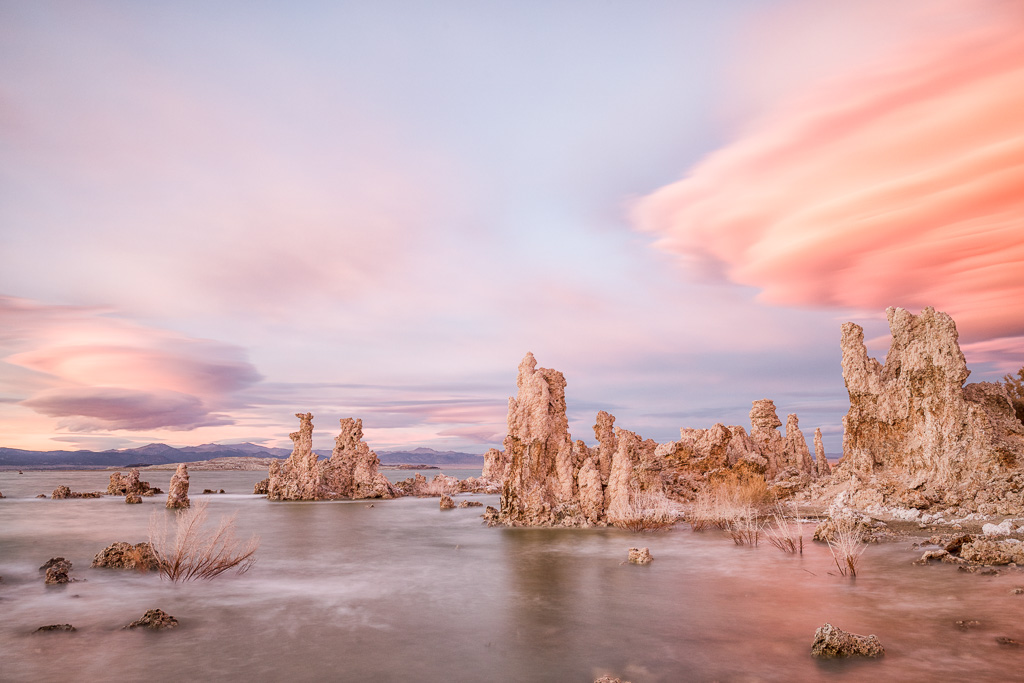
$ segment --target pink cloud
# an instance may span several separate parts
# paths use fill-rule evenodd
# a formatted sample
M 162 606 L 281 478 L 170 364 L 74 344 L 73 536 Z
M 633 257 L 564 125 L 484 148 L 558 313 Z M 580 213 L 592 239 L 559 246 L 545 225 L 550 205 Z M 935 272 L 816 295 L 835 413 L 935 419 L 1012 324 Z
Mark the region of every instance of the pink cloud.
M 880 62 L 851 71 L 843 78 L 807 90 L 728 145 L 708 156 L 684 178 L 642 199 L 635 208 L 636 226 L 657 236 L 656 247 L 674 255 L 689 268 L 762 289 L 759 299 L 773 304 L 879 310 L 894 304 L 916 309 L 930 304 L 953 315 L 966 341 L 1024 335 L 1024 116 L 1024 38 L 1015 7 L 979 1 L 963 3 L 973 18 L 952 35 L 947 25 L 941 31 L 905 39 Z M 781 40 L 800 40 L 795 34 L 781 36 Z
M 7 375 L 12 390 L 29 394 L 19 404 L 46 416 L 60 418 L 58 427 L 77 432 L 98 430 L 183 429 L 229 424 L 230 420 L 214 411 L 232 401 L 232 394 L 257 382 L 262 378 L 238 348 L 208 340 L 196 339 L 119 319 L 98 308 L 55 306 L 0 296 L 0 360 L 0 386 Z M 26 370 L 35 373 L 33 383 L 26 383 L 20 373 Z

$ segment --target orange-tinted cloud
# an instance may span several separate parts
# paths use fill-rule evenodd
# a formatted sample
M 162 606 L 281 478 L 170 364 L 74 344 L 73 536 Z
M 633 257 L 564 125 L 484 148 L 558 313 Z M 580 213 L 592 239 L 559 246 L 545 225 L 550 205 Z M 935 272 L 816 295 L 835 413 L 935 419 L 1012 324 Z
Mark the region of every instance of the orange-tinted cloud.
M 708 156 L 684 178 L 640 200 L 634 212 L 639 229 L 658 235 L 654 246 L 678 256 L 690 269 L 761 288 L 760 300 L 777 304 L 881 311 L 892 304 L 916 309 L 930 304 L 953 315 L 966 341 L 1024 335 L 1024 115 L 1024 14 L 1019 3 L 969 2 L 974 18 L 958 31 L 912 36 L 883 60 L 806 91 L 728 145 Z

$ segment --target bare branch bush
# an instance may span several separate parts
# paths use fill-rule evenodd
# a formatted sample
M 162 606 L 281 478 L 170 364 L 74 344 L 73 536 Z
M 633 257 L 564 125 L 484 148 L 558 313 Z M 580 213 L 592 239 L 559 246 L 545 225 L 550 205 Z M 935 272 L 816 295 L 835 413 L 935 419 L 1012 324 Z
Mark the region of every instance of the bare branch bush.
M 841 576 L 856 577 L 858 564 L 861 556 L 866 549 L 859 526 L 859 521 L 851 516 L 845 515 L 832 518 L 834 533 L 825 539 Z
M 150 521 L 149 543 L 157 560 L 159 573 L 173 582 L 213 578 L 233 568 L 239 575 L 245 572 L 255 563 L 255 553 L 259 546 L 259 538 L 254 535 L 244 544 L 235 538 L 235 515 L 221 518 L 216 527 L 207 527 L 207 513 L 208 501 L 203 500 L 194 504 L 189 508 L 174 513 L 174 539 L 169 538 L 167 513 L 155 512 Z
M 741 511 L 729 521 L 727 529 L 730 536 L 736 545 L 748 545 L 756 547 L 759 542 L 761 534 L 764 528 L 764 522 L 758 509 L 751 505 Z
M 786 512 L 781 503 L 777 502 L 771 511 L 772 525 L 765 528 L 765 534 L 768 540 L 772 545 L 786 553 L 802 555 L 803 547 L 803 537 L 800 529 L 798 508 L 794 510 L 794 519 L 787 518 Z
M 687 519 L 694 531 L 702 531 L 712 527 L 728 530 L 738 526 L 738 522 L 749 519 L 753 512 L 759 517 L 761 512 L 767 505 L 771 497 L 765 480 L 759 476 L 742 476 L 731 474 L 707 484 L 699 491 L 693 502 L 687 515 Z
M 675 504 L 663 492 L 640 491 L 631 495 L 629 504 L 617 508 L 613 517 L 613 524 L 618 527 L 636 532 L 650 531 L 670 528 L 677 522 L 680 516 Z

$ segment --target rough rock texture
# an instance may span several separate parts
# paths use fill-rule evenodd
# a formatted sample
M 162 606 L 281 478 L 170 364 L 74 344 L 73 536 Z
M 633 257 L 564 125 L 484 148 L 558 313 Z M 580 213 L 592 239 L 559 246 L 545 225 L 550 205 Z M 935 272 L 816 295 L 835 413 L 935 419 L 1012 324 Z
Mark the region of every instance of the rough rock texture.
M 253 495 L 267 495 L 269 486 L 270 478 L 266 478 L 259 481 L 254 486 Z
M 70 624 L 53 624 L 51 625 L 42 626 L 36 629 L 35 633 L 44 632 L 67 632 L 76 631 L 76 628 Z
M 125 496 L 125 504 L 142 504 L 142 499 L 140 495 L 132 493 Z
M 400 494 L 379 470 L 379 459 L 362 439 L 362 420 L 346 418 L 340 420 L 341 430 L 330 458 L 320 461 L 312 449 L 312 413 L 296 414 L 300 421 L 299 431 L 290 435 L 294 445 L 292 454 L 283 462 L 274 461 L 270 466 L 267 489 L 268 498 L 275 500 L 310 500 L 390 498 Z
M 484 504 L 478 501 L 467 500 L 463 500 L 459 502 L 457 507 L 460 508 L 478 507 L 482 507 Z
M 494 482 L 500 485 L 503 483 L 508 470 L 509 462 L 505 452 L 491 447 L 484 455 L 484 465 L 480 478 Z
M 916 316 L 899 307 L 886 310 L 893 339 L 884 366 L 867 355 L 862 327 L 848 322 L 842 326 L 842 369 L 850 399 L 850 410 L 844 418 L 844 457 L 835 470 L 849 480 L 854 504 L 882 503 L 918 507 L 961 505 L 961 512 L 1017 512 L 1023 504 L 1019 486 L 1003 479 L 1020 474 L 1024 461 L 1024 426 L 1017 420 L 1004 386 L 988 383 L 964 385 L 969 373 L 958 343 L 958 334 L 952 317 L 928 307 Z
M 110 475 L 110 479 L 107 490 L 107 495 L 127 495 L 132 494 L 149 496 L 159 492 L 161 490 L 150 487 L 149 483 L 144 481 L 140 481 L 139 469 L 131 468 L 127 475 L 123 475 L 119 472 L 115 472 Z
M 566 383 L 562 372 L 538 367 L 534 356 L 528 352 L 519 367 L 516 397 L 510 398 L 503 458 L 508 461 L 501 497 L 500 523 L 512 526 L 586 526 L 605 525 L 630 516 L 638 497 L 665 496 L 661 477 L 663 459 L 655 453 L 658 445 L 631 432 L 614 427 L 614 417 L 603 411 L 598 413 L 594 430 L 599 445 L 591 450 L 581 441 L 573 441 L 569 433 L 564 391 Z
M 1001 540 L 1001 541 L 978 538 L 962 545 L 959 552 L 959 557 L 964 561 L 971 564 L 992 565 L 1006 565 L 1012 563 L 1019 565 L 1024 565 L 1024 544 L 1014 539 Z
M 128 624 L 124 629 L 146 628 L 154 630 L 167 629 L 178 627 L 178 620 L 159 609 L 150 609 L 141 618 Z
M 91 498 L 98 498 L 104 495 L 100 492 L 73 492 L 68 486 L 60 485 L 52 493 L 51 498 L 54 499 Z
M 787 418 L 785 438 L 785 453 L 790 465 L 795 466 L 801 471 L 817 477 L 817 470 L 802 432 L 799 427 L 797 414 L 789 414 Z
M 71 581 L 69 574 L 72 569 L 72 563 L 61 556 L 49 560 L 40 567 L 40 571 L 45 571 L 45 584 L 63 584 Z
M 440 510 L 454 509 L 456 507 L 453 499 L 449 496 L 445 494 L 440 495 Z
M 828 462 L 823 443 L 821 429 L 816 427 L 814 435 L 815 461 L 817 473 L 818 477 L 828 477 L 831 473 L 831 467 Z
M 127 542 L 115 542 L 96 555 L 91 563 L 91 567 L 104 568 L 126 569 L 142 571 L 156 570 L 159 565 L 149 543 L 144 542 L 133 545 Z
M 636 564 L 649 564 L 653 559 L 648 547 L 640 548 L 634 548 L 629 548 L 628 555 L 628 562 Z
M 816 631 L 811 651 L 812 656 L 822 658 L 865 657 L 876 658 L 884 656 L 884 649 L 875 635 L 866 636 L 849 633 L 827 623 Z
M 170 481 L 166 507 L 172 509 L 181 509 L 190 507 L 190 500 L 188 496 L 189 482 L 189 476 L 186 463 L 179 463 L 176 471 Z

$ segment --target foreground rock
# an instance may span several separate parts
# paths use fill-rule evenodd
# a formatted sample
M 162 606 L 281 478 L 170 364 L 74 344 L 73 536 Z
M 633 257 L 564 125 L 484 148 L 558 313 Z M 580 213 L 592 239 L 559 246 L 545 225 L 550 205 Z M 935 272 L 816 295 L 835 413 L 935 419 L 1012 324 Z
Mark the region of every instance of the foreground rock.
M 142 498 L 140 495 L 132 493 L 134 494 L 127 494 L 125 497 L 125 504 L 142 504 Z
M 827 623 L 816 631 L 811 653 L 813 657 L 824 658 L 835 658 L 858 657 L 878 658 L 884 656 L 884 649 L 875 635 L 866 636 L 849 633 Z
M 35 630 L 35 633 L 46 632 L 69 632 L 76 631 L 76 628 L 70 624 L 53 624 L 51 625 L 41 626 Z
M 190 507 L 190 500 L 188 496 L 189 484 L 189 475 L 186 463 L 179 463 L 176 471 L 170 481 L 169 490 L 166 505 L 168 509 L 182 509 Z
M 362 420 L 346 418 L 340 420 L 341 430 L 330 458 L 320 461 L 312 448 L 312 413 L 296 414 L 300 421 L 300 430 L 290 435 L 294 445 L 292 453 L 284 462 L 271 462 L 267 486 L 268 498 L 275 500 L 326 500 L 346 498 L 358 499 L 377 498 L 392 498 L 399 495 L 395 488 L 379 470 L 379 459 L 363 440 Z
M 72 581 L 69 574 L 72 569 L 72 563 L 61 556 L 49 560 L 40 567 L 40 571 L 45 571 L 45 583 L 52 585 L 68 583 Z
M 174 628 L 178 626 L 178 620 L 159 609 L 150 609 L 141 618 L 128 624 L 124 629 L 147 628 L 153 630 L 157 630 Z
M 653 559 L 652 555 L 647 547 L 641 548 L 637 548 L 629 548 L 628 561 L 629 563 L 645 565 L 650 563 Z
M 926 307 L 918 317 L 899 307 L 887 311 L 892 340 L 884 366 L 868 356 L 861 327 L 850 322 L 842 326 L 842 369 L 850 399 L 850 409 L 844 419 L 844 457 L 835 470 L 849 485 L 852 503 L 859 506 L 878 505 L 927 509 L 931 507 L 955 508 L 955 513 L 1014 514 L 1024 510 L 1024 461 L 1024 426 L 1017 418 L 1004 386 L 990 383 L 963 385 L 969 374 L 959 343 L 955 323 L 948 315 Z
M 115 542 L 96 555 L 91 563 L 92 567 L 102 568 L 125 569 L 143 571 L 149 571 L 158 569 L 158 562 L 149 543 L 144 542 L 133 545 L 126 542 Z
M 454 501 L 450 496 L 446 495 L 441 495 L 440 500 L 440 510 L 454 509 L 456 507 Z
M 266 478 L 259 481 L 254 486 L 253 495 L 267 495 L 269 490 L 269 485 L 270 479 Z

